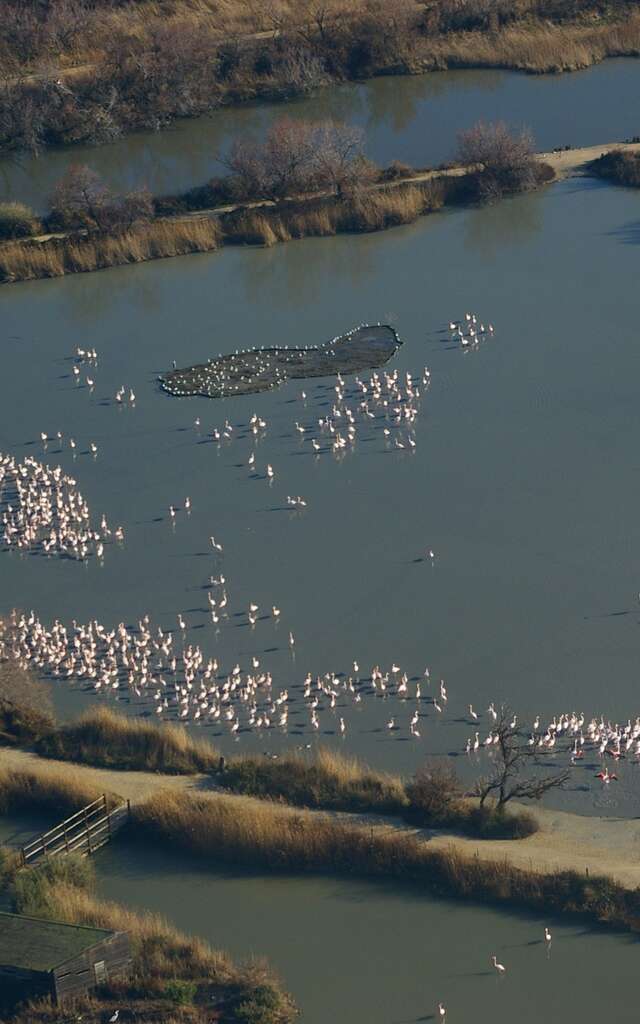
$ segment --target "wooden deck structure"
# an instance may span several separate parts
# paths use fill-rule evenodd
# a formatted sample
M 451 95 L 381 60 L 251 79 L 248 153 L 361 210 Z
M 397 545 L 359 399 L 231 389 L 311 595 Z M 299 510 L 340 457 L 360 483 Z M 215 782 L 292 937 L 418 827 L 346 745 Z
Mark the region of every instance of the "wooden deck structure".
M 73 853 L 78 853 L 83 856 L 91 855 L 110 840 L 129 820 L 131 804 L 127 801 L 110 810 L 106 794 L 102 796 L 21 848 L 21 855 L 23 866 L 32 865 L 44 857 Z

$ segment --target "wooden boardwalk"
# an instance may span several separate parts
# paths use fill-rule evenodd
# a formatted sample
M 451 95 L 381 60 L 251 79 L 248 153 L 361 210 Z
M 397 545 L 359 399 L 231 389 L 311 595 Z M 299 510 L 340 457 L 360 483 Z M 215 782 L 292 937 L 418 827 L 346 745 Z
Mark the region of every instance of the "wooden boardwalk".
M 77 853 L 83 856 L 90 855 L 103 846 L 126 824 L 130 816 L 130 805 L 128 800 L 109 810 L 107 798 L 105 794 L 21 848 L 21 858 L 24 866 L 32 865 L 45 857 Z

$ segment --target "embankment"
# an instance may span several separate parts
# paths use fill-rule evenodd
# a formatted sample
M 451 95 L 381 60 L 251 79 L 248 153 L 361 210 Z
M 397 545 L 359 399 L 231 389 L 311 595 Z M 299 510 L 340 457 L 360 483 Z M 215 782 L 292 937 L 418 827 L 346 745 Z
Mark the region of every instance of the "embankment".
M 375 231 L 413 222 L 419 217 L 447 206 L 468 202 L 473 193 L 471 180 L 475 172 L 455 167 L 440 171 L 427 171 L 392 182 L 370 186 L 355 198 L 338 199 L 327 195 L 315 195 L 278 203 L 267 201 L 212 208 L 138 224 L 115 235 L 82 231 L 17 239 L 0 245 L 0 282 L 9 283 L 60 276 L 197 252 L 210 252 L 227 245 L 250 244 L 268 246 L 281 242 L 307 237 L 330 236 L 342 233 Z M 551 181 L 568 175 L 587 171 L 589 163 L 601 154 L 614 149 L 631 152 L 640 151 L 640 145 L 615 143 L 556 153 L 538 154 L 539 182 Z

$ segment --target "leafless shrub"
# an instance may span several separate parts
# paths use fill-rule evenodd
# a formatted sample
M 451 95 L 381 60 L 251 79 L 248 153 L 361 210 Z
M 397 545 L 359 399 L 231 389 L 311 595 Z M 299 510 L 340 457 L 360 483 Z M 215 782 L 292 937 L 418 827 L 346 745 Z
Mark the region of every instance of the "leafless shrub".
M 532 749 L 523 743 L 510 712 L 504 707 L 493 731 L 498 736 L 497 751 L 497 759 L 490 777 L 478 780 L 475 791 L 480 798 L 480 807 L 484 806 L 486 799 L 491 796 L 497 800 L 497 810 L 502 809 L 511 799 L 540 799 L 548 791 L 555 788 L 561 788 L 570 776 L 570 771 L 566 770 L 545 776 L 527 774 L 532 763 L 533 757 Z
M 478 196 L 486 201 L 497 198 L 508 192 L 519 191 L 534 186 L 536 179 L 536 168 L 533 137 L 530 131 L 524 128 L 517 132 L 511 131 L 503 121 L 492 123 L 479 121 L 470 129 L 458 135 L 458 158 L 461 164 L 477 168 L 477 181 Z

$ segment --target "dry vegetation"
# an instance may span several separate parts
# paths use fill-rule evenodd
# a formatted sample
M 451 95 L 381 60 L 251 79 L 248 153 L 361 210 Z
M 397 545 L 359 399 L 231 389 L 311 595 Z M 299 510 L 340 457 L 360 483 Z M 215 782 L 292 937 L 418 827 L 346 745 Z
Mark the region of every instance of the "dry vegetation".
M 134 809 L 134 826 L 141 838 L 157 840 L 201 858 L 212 865 L 227 862 L 276 871 L 336 873 L 406 881 L 441 895 L 490 900 L 555 912 L 578 913 L 634 931 L 640 931 L 640 890 L 629 891 L 605 876 L 585 876 L 573 871 L 542 873 L 516 868 L 503 861 L 495 862 L 465 857 L 453 849 L 430 851 L 429 844 L 415 834 L 360 826 L 315 813 L 295 811 L 272 804 L 249 805 L 241 798 L 205 796 L 181 797 L 164 791 Z
M 0 28 L 0 148 L 31 148 L 52 144 L 107 141 L 129 130 L 163 127 L 176 117 L 193 116 L 221 105 L 261 96 L 288 98 L 332 82 L 384 73 L 406 73 L 462 66 L 514 67 L 534 71 L 575 69 L 612 55 L 640 53 L 640 16 L 632 0 L 429 0 L 425 4 L 407 0 L 311 0 L 143 0 L 124 3 L 95 0 L 59 0 L 54 4 L 26 4 L 21 0 L 5 0 Z
M 162 221 L 136 225 L 129 230 L 113 235 L 95 234 L 21 243 L 16 241 L 0 246 L 0 279 L 6 283 L 61 276 L 70 273 L 88 272 L 112 267 L 199 252 L 209 252 L 217 249 L 221 238 L 219 225 L 216 219 L 202 217 L 187 221 L 166 222 Z
M 620 150 L 613 150 L 592 162 L 591 170 L 595 175 L 628 187 L 640 188 L 640 153 L 634 152 L 627 152 Z
M 62 726 L 41 739 L 36 745 L 38 752 L 47 756 L 101 767 L 153 771 L 169 774 L 193 774 L 212 771 L 218 767 L 219 755 L 208 741 L 195 739 L 180 725 L 148 723 L 119 714 L 105 707 L 88 710 L 75 721 Z
M 68 772 L 62 772 L 54 767 L 44 764 L 26 772 L 0 769 L 0 814 L 18 814 L 28 812 L 54 812 L 57 818 L 73 813 L 102 796 L 103 790 L 80 779 L 71 779 Z M 116 797 L 111 795 L 109 802 L 114 805 L 121 801 Z

